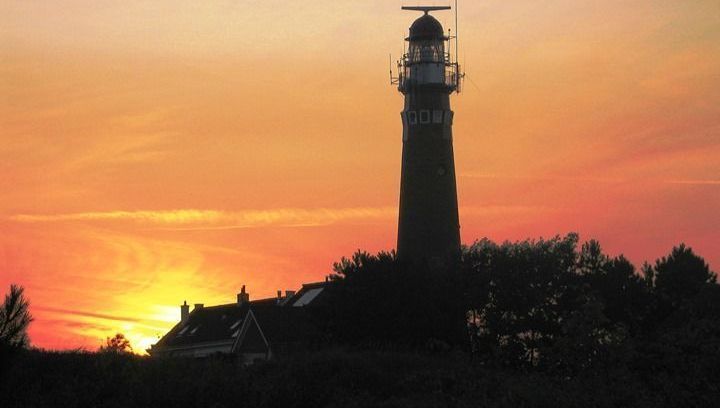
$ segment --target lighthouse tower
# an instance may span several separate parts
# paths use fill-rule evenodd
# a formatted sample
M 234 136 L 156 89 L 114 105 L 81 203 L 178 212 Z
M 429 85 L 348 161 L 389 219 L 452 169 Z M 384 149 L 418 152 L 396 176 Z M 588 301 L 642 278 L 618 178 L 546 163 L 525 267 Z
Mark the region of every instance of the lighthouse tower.
M 405 98 L 404 109 L 401 114 L 403 126 L 403 144 L 397 252 L 401 267 L 419 266 L 437 270 L 452 268 L 458 264 L 460 256 L 460 241 L 458 208 L 452 134 L 453 114 L 450 105 L 450 93 L 459 92 L 461 75 L 458 62 L 448 53 L 451 37 L 445 33 L 441 23 L 431 15 L 430 11 L 447 10 L 451 7 L 402 7 L 406 10 L 421 11 L 425 14 L 413 22 L 409 30 L 407 53 L 398 61 L 398 76 L 391 78 Z

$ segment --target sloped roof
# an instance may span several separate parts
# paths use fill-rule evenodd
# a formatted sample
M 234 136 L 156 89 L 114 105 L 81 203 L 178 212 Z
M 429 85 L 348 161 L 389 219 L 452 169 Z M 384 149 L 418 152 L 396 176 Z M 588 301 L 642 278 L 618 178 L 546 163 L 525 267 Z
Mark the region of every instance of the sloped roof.
M 314 331 L 307 312 L 304 308 L 296 307 L 283 307 L 259 306 L 251 308 L 255 317 L 262 331 L 270 345 L 282 343 L 292 343 L 301 342 L 307 339 Z
M 325 289 L 331 283 L 327 282 L 318 282 L 314 283 L 303 284 L 301 289 L 284 304 L 288 306 L 298 307 L 311 305 L 314 306 L 322 304 L 321 298 L 322 299 Z
M 305 307 L 319 303 L 326 282 L 305 284 L 295 295 L 279 303 L 277 298 L 261 299 L 240 305 L 236 303 L 194 309 L 190 314 L 186 322 L 181 322 L 176 325 L 150 349 L 159 350 L 166 348 L 181 348 L 193 346 L 203 343 L 226 343 L 230 345 L 235 343 L 239 335 L 244 321 L 248 315 L 248 311 L 252 309 L 259 326 L 270 343 L 288 343 L 302 341 L 311 331 L 311 326 L 304 310 Z
M 154 347 L 173 347 L 208 342 L 220 342 L 225 341 L 232 342 L 234 332 L 238 330 L 249 309 L 249 304 L 241 306 L 236 303 L 231 304 L 195 309 L 191 312 L 186 323 L 180 322 L 169 331 L 166 335 L 162 337 Z

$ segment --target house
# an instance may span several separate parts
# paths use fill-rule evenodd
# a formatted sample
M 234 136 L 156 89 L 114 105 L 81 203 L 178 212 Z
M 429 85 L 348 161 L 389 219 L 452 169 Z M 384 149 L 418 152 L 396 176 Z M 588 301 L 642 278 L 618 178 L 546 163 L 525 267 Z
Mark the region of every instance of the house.
M 196 303 L 192 312 L 186 302 L 181 307 L 181 321 L 147 351 L 152 357 L 203 357 L 215 354 L 236 354 L 241 361 L 248 363 L 258 360 L 267 360 L 279 355 L 305 349 L 317 339 L 318 332 L 312 322 L 309 310 L 322 304 L 328 281 L 318 283 L 304 284 L 299 291 L 286 291 L 284 297 L 280 290 L 277 297 L 251 301 L 244 285 L 237 297 L 237 303 L 208 307 Z

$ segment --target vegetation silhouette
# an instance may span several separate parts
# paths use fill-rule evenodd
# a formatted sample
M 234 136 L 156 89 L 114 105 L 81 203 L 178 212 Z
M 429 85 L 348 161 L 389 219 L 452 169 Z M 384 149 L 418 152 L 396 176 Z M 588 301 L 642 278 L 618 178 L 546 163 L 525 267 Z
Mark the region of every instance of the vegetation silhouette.
M 112 337 L 107 337 L 105 343 L 99 347 L 98 351 L 106 353 L 115 353 L 119 354 L 128 353 L 133 353 L 133 349 L 129 340 L 122 333 L 118 333 Z
M 103 353 L 16 350 L 0 367 L 0 406 L 155 406 L 230 407 L 239 403 L 256 407 L 355 406 L 618 407 L 712 407 L 720 398 L 717 376 L 720 365 L 720 284 L 706 262 L 685 245 L 676 246 L 667 256 L 638 269 L 622 256 L 612 257 L 604 253 L 598 241 L 580 242 L 577 233 L 545 239 L 497 243 L 484 238 L 463 249 L 461 267 L 439 274 L 431 268 L 400 269 L 394 251 L 371 254 L 361 251 L 334 264 L 324 308 L 313 308 L 324 346 L 247 367 L 231 356 L 219 355 L 204 359 L 153 359 L 122 352 L 126 340 L 119 334 L 105 342 L 113 352 Z
M 18 285 L 12 284 L 9 291 L 5 296 L 4 301 L 0 307 L 0 347 L 25 347 L 29 346 L 29 338 L 27 334 L 27 330 L 33 318 L 29 311 L 30 302 L 24 295 L 24 288 Z

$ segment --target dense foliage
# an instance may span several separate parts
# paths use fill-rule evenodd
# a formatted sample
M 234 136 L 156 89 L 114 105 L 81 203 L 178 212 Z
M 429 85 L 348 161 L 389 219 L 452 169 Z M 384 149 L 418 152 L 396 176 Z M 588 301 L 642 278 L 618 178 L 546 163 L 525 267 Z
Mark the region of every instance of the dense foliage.
M 462 318 L 464 314 L 460 276 L 457 271 L 450 271 L 440 274 L 423 269 L 404 270 L 399 268 L 395 253 L 380 252 L 377 256 L 358 251 L 351 259 L 344 258 L 334 266 L 336 274 L 332 276 L 334 284 L 329 287 L 330 308 L 319 310 L 321 314 L 318 320 L 326 326 L 323 331 L 330 334 L 333 342 L 343 345 L 359 345 L 373 348 L 392 349 L 423 346 L 430 342 L 440 345 L 456 344 L 466 338 Z
M 559 378 L 593 377 L 602 372 L 625 376 L 641 375 L 656 381 L 660 377 L 689 401 L 709 395 L 720 397 L 717 380 L 720 369 L 720 287 L 705 261 L 684 244 L 674 248 L 669 255 L 643 267 L 640 272 L 623 256 L 607 256 L 595 240 L 580 244 L 576 233 L 564 237 L 497 244 L 485 238 L 464 249 L 460 272 L 446 272 L 440 280 L 424 271 L 403 271 L 393 254 L 382 253 L 376 256 L 361 252 L 336 264 L 334 310 L 326 318 L 340 343 L 364 347 L 381 344 L 451 348 L 470 351 L 477 364 L 490 368 L 522 370 Z M 646 385 L 656 393 L 661 389 L 650 380 Z M 454 335 L 464 330 L 463 336 Z

